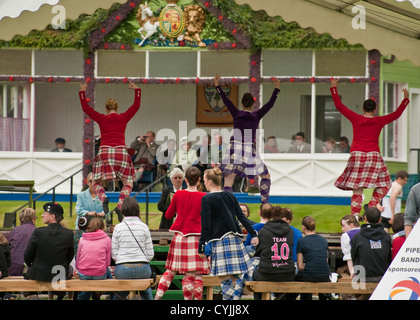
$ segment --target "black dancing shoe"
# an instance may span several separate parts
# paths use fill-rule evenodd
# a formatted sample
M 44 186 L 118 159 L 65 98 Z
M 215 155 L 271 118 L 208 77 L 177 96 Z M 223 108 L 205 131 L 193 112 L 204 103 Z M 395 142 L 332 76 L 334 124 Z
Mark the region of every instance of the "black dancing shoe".
M 114 210 L 117 214 L 119 222 L 121 222 L 123 220 L 123 216 L 121 211 L 117 206 Z
M 106 216 L 109 212 L 109 208 L 108 203 L 109 205 L 109 201 L 108 197 L 105 197 L 105 198 L 103 202 L 103 209 Z

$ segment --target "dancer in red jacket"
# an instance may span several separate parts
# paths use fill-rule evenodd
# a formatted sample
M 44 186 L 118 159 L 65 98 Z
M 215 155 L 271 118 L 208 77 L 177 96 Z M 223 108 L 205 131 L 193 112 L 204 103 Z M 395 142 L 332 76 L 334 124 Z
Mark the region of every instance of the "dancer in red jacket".
M 337 110 L 347 118 L 352 123 L 353 129 L 353 140 L 350 151 L 350 157 L 343 173 L 336 181 L 334 185 L 338 188 L 344 190 L 352 190 L 353 194 L 351 200 L 351 213 L 355 215 L 359 214 L 361 210 L 363 192 L 364 188 L 374 189 L 371 199 L 368 205 L 370 207 L 376 206 L 387 193 L 392 183 L 389 173 L 381 155 L 378 142 L 381 131 L 384 126 L 398 119 L 404 111 L 409 102 L 408 98 L 409 94 L 407 89 L 403 89 L 404 98 L 396 111 L 384 116 L 374 116 L 376 111 L 376 104 L 374 100 L 370 99 L 366 100 L 363 105 L 363 115 L 360 115 L 347 108 L 341 101 L 337 91 L 337 87 L 338 79 L 331 79 L 331 86 L 330 90 Z
M 131 193 L 133 185 L 133 179 L 134 171 L 132 162 L 127 150 L 125 142 L 125 133 L 127 124 L 140 108 L 141 94 L 141 89 L 136 86 L 133 82 L 129 82 L 129 88 L 135 90 L 135 93 L 133 105 L 126 111 L 122 113 L 118 113 L 118 102 L 114 99 L 107 99 L 105 107 L 106 114 L 102 114 L 96 111 L 88 105 L 86 98 L 85 91 L 87 87 L 87 83 L 81 84 L 79 95 L 83 111 L 93 120 L 98 123 L 101 134 L 101 143 L 98 154 L 95 156 L 93 164 L 93 172 L 94 188 L 95 192 L 103 204 L 105 214 L 109 212 L 108 205 L 108 200 L 102 182 L 117 179 L 122 180 L 123 186 L 120 193 L 118 205 L 115 209 L 120 221 L 122 220 L 121 207 L 123 200 L 128 197 Z

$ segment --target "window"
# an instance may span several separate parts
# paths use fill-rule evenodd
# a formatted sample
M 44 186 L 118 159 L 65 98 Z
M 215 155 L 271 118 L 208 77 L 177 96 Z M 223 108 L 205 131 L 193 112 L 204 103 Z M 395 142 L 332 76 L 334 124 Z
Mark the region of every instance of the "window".
M 407 137 L 404 130 L 407 126 L 407 112 L 406 110 L 399 119 L 385 126 L 382 132 L 382 153 L 384 157 L 395 159 L 403 160 L 406 158 L 407 142 Z M 383 114 L 385 115 L 394 112 L 398 107 L 402 100 L 401 89 L 402 91 L 402 84 L 390 83 L 385 82 L 383 89 Z
M 17 85 L 0 84 L 0 130 L 1 134 L 0 139 L 0 151 L 29 151 L 29 121 L 27 112 L 28 98 L 27 91 L 25 86 Z

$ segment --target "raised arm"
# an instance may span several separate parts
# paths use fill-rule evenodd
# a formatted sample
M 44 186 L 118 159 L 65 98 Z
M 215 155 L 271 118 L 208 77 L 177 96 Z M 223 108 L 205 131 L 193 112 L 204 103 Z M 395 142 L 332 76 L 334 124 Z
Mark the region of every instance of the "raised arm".
M 133 89 L 135 90 L 135 94 L 134 101 L 131 107 L 126 111 L 122 114 L 126 117 L 127 121 L 131 119 L 136 113 L 139 109 L 140 108 L 141 96 L 141 90 L 135 83 L 130 81 L 129 84 L 129 89 Z
M 214 79 L 214 84 L 219 95 L 221 97 L 224 104 L 226 106 L 233 117 L 239 113 L 239 111 L 237 107 L 232 103 L 226 95 L 225 93 L 219 85 L 219 81 L 220 77 L 219 75 L 216 75 Z
M 338 81 L 339 83 L 339 79 L 333 78 L 332 78 L 330 82 L 331 82 L 331 87 L 330 89 L 335 106 L 339 112 L 345 116 L 347 118 L 351 120 L 353 118 L 358 115 L 358 114 L 347 108 L 342 102 L 338 94 L 337 87 Z
M 260 119 L 273 107 L 280 91 L 280 80 L 276 78 L 274 78 L 273 76 L 272 81 L 275 85 L 272 95 L 269 101 L 260 108 L 260 109 L 255 112 L 257 116 Z
M 387 115 L 382 116 L 380 117 L 382 121 L 386 124 L 387 124 L 398 119 L 402 114 L 404 112 L 410 101 L 408 98 L 409 98 L 409 93 L 407 89 L 405 87 L 403 90 L 403 95 L 404 97 L 398 108 L 393 112 Z
M 82 109 L 89 117 L 95 121 L 99 121 L 97 120 L 102 116 L 99 112 L 95 111 L 92 107 L 90 107 L 86 99 L 86 95 L 85 91 L 88 85 L 88 83 L 86 82 L 80 85 L 79 98 L 81 103 Z

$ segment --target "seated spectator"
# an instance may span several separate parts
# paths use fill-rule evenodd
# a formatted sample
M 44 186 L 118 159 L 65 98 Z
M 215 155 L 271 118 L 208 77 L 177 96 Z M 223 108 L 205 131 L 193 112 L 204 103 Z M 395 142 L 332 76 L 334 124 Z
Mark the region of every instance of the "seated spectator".
M 280 218 L 285 221 L 289 224 L 294 233 L 294 237 L 292 251 L 292 257 L 295 263 L 296 269 L 296 271 L 298 271 L 297 266 L 297 254 L 296 252 L 297 248 L 297 244 L 300 238 L 302 238 L 302 232 L 298 229 L 291 225 L 291 223 L 293 220 L 293 213 L 291 209 L 289 208 L 281 208 Z
M 79 242 L 75 266 L 81 280 L 103 280 L 107 278 L 110 273 L 108 269 L 111 263 L 111 238 L 103 231 L 105 227 L 104 220 L 98 217 L 94 217 L 89 220 L 86 231 L 82 236 Z M 78 300 L 89 300 L 92 294 L 90 291 L 81 291 L 78 296 Z
M 251 214 L 250 209 L 248 205 L 244 203 L 240 203 L 240 207 L 242 211 L 245 216 L 245 217 L 251 225 L 255 225 L 256 223 L 256 222 L 249 219 L 250 215 Z M 246 234 L 248 233 L 244 227 L 240 224 L 240 225 L 242 228 L 244 234 Z
M 139 136 L 131 143 L 130 148 L 134 149 L 136 152 L 132 160 L 136 175 L 134 180 L 135 182 L 141 179 L 145 171 L 155 171 L 156 165 L 156 154 L 158 149 L 160 145 L 155 143 L 155 134 L 153 131 L 149 131 L 145 134 Z
M 258 281 L 293 281 L 296 272 L 292 256 L 293 238 L 294 236 L 293 231 L 288 223 L 281 218 L 281 207 L 277 206 L 273 210 L 271 215 L 272 219 L 266 222 L 259 232 L 259 242 L 254 256 L 260 259 L 257 269 L 253 272 L 253 280 Z M 254 293 L 254 300 L 261 300 L 261 293 Z
M 305 236 L 298 241 L 297 248 L 297 263 L 299 271 L 295 278 L 295 281 L 312 282 L 329 282 L 330 269 L 328 262 L 328 243 L 326 239 L 315 232 L 316 228 L 316 222 L 311 216 L 305 216 L 302 221 L 302 232 Z M 312 293 L 301 293 L 301 300 L 312 300 Z M 300 294 L 287 294 L 288 299 L 294 300 Z M 328 295 L 322 294 L 318 294 L 320 300 L 326 300 Z
M 392 243 L 390 235 L 385 231 L 380 221 L 381 217 L 381 213 L 379 209 L 375 207 L 371 207 L 366 210 L 365 220 L 367 223 L 362 225 L 360 231 L 353 238 L 351 246 L 351 255 L 354 265 L 354 273 L 356 277 L 358 275 L 357 268 L 363 268 L 363 273 L 366 278 L 360 280 L 365 280 L 365 282 L 379 282 L 387 270 L 392 260 Z M 357 299 L 368 299 L 370 295 L 360 295 Z
M 171 165 L 171 169 L 177 167 L 181 169 L 185 172 L 190 167 L 198 163 L 198 160 L 197 155 L 195 151 L 191 149 L 191 142 L 189 142 L 187 137 L 185 137 L 181 139 L 180 145 L 181 149 L 176 151 L 176 154 L 172 164 Z
M 6 237 L 0 232 L 0 279 L 4 278 L 9 276 L 9 269 L 11 265 L 10 245 Z M 0 300 L 6 299 L 11 296 L 10 295 L 9 293 L 4 292 L 0 292 Z
M 351 256 L 351 242 L 355 234 L 360 231 L 360 225 L 357 216 L 351 214 L 349 215 L 345 215 L 341 220 L 341 224 L 343 233 L 341 236 L 341 249 L 343 253 L 343 261 L 346 261 L 350 277 L 353 277 L 353 262 Z
M 120 279 L 143 279 L 152 277 L 152 271 L 150 266 L 150 262 L 154 256 L 153 244 L 148 226 L 141 221 L 140 216 L 140 210 L 139 205 L 136 199 L 129 197 L 124 200 L 121 209 L 124 218 L 121 223 L 117 224 L 114 229 L 112 237 L 112 257 L 116 265 L 114 272 L 115 278 Z M 141 291 L 140 294 L 143 300 L 153 300 L 151 288 L 145 291 Z M 128 292 L 120 292 L 115 294 L 115 299 L 124 299 L 128 296 Z
M 12 261 L 9 271 L 11 276 L 23 276 L 24 264 L 24 253 L 26 249 L 31 238 L 33 232 L 36 228 L 35 224 L 37 216 L 35 210 L 31 208 L 23 208 L 19 213 L 19 217 L 20 225 L 11 230 L 8 236 L 8 240 L 10 244 L 10 248 Z
M 336 142 L 332 137 L 328 137 L 325 141 L 325 143 L 323 147 L 322 146 L 323 152 L 324 153 L 339 153 L 341 152 L 339 148 L 336 143 Z
M 74 235 L 72 231 L 62 226 L 60 223 L 63 219 L 64 211 L 61 204 L 49 202 L 43 206 L 44 211 L 42 215 L 43 221 L 47 226 L 38 228 L 34 230 L 28 245 L 24 254 L 24 261 L 28 267 L 27 278 L 34 280 L 51 282 L 54 278 L 59 279 L 70 279 L 72 272 L 70 265 L 73 259 L 74 255 L 73 239 Z M 57 292 L 58 298 L 63 299 L 66 292 Z M 50 292 L 50 298 L 53 294 Z
M 49 150 L 52 152 L 72 152 L 72 150 L 68 148 L 65 147 L 66 140 L 63 138 L 60 137 L 55 140 L 56 148 Z
M 340 137 L 338 141 L 339 141 L 339 148 L 342 153 L 349 153 L 350 151 L 350 147 L 348 138 L 345 136 L 341 136 L 343 137 Z
M 170 173 L 171 185 L 163 188 L 161 194 L 157 207 L 158 207 L 158 210 L 162 212 L 162 215 L 159 227 L 159 230 L 169 230 L 173 223 L 174 218 L 170 219 L 171 220 L 166 219 L 165 214 L 171 202 L 173 195 L 179 190 L 183 189 L 184 177 L 185 179 L 184 173 L 181 169 L 177 168 L 173 168 Z
M 77 217 L 75 224 L 75 229 L 79 229 L 78 222 L 79 218 L 83 216 L 88 216 L 92 217 L 95 216 L 100 217 L 104 219 L 108 215 L 105 215 L 102 204 L 93 188 L 93 173 L 89 173 L 87 176 L 87 184 L 88 188 L 77 195 L 76 210 Z
M 394 233 L 392 237 L 392 258 L 393 260 L 404 243 L 406 239 L 406 237 L 404 227 L 404 213 L 398 212 L 400 213 L 395 214 L 394 219 L 394 221 L 392 225 L 392 229 Z
M 264 152 L 267 153 L 279 153 L 277 141 L 275 136 L 269 136 L 267 139 L 264 149 Z
M 293 136 L 294 138 L 293 145 L 290 147 L 289 148 L 288 153 L 309 153 L 311 152 L 311 148 L 310 145 L 305 142 L 305 134 L 302 132 L 298 132 Z

